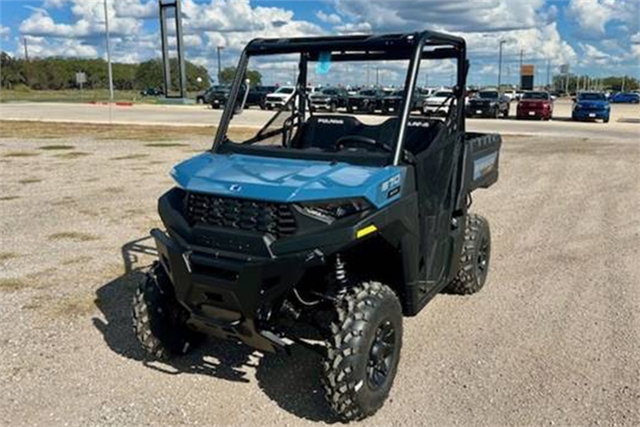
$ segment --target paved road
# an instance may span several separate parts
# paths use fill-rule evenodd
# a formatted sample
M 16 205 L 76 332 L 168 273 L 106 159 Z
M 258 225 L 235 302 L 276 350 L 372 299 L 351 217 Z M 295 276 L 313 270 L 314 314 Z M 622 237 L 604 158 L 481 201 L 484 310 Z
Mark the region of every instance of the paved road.
M 188 125 L 202 126 L 218 124 L 221 114 L 220 110 L 212 110 L 205 106 L 177 106 L 139 105 L 128 107 L 82 104 L 44 103 L 1 103 L 0 108 L 0 119 L 56 121 L 65 121 L 97 123 L 147 124 Z M 612 105 L 612 120 L 609 124 L 595 123 L 578 123 L 570 121 L 571 102 L 559 101 L 555 107 L 555 119 L 550 122 L 482 119 L 468 119 L 468 130 L 483 132 L 498 132 L 504 134 L 567 136 L 586 138 L 595 137 L 622 139 L 636 139 L 640 137 L 640 107 L 636 105 Z M 234 125 L 254 127 L 260 127 L 274 113 L 252 109 L 234 118 Z M 365 122 L 382 120 L 384 116 L 359 116 Z M 515 113 L 515 103 L 511 112 Z

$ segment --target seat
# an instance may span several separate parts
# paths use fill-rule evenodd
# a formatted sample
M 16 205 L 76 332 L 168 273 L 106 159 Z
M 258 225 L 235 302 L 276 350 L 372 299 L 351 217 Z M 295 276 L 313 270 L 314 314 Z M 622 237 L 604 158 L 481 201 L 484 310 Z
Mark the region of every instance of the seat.
M 354 135 L 368 137 L 381 142 L 390 147 L 394 146 L 394 139 L 397 135 L 398 117 L 393 117 L 377 125 L 368 125 L 364 124 L 354 117 L 350 116 L 320 115 L 314 115 L 307 120 L 303 126 L 294 143 L 294 147 L 302 149 L 316 148 L 326 151 L 332 151 L 341 137 L 348 135 Z M 444 126 L 442 121 L 436 119 L 418 118 L 411 117 L 408 122 L 406 136 L 405 149 L 415 155 L 425 151 Z

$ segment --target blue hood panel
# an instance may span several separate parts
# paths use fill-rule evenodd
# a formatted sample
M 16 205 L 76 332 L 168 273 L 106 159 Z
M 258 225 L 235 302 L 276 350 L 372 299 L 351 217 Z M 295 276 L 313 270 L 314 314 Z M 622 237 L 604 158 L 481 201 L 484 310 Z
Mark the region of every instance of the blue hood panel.
M 406 171 L 401 167 L 366 167 L 337 162 L 314 161 L 233 154 L 225 155 L 206 152 L 175 166 L 171 174 L 178 185 L 186 190 L 190 191 L 242 198 L 278 202 L 302 202 L 363 197 L 379 208 L 399 198 L 401 191 L 395 189 L 403 184 Z

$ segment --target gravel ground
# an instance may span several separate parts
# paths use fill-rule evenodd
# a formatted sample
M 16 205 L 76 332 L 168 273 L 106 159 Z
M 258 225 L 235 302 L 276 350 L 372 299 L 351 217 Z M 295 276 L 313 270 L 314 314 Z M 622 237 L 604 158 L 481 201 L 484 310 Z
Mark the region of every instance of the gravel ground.
M 156 198 L 172 184 L 167 174 L 172 164 L 209 145 L 209 138 L 200 137 L 187 145 L 153 146 L 137 141 L 98 141 L 79 137 L 63 140 L 0 139 L 0 426 L 86 426 L 211 425 L 284 426 L 334 422 L 319 390 L 319 358 L 297 348 L 291 356 L 261 355 L 241 346 L 212 340 L 193 354 L 169 364 L 146 363 L 131 331 L 130 303 L 136 281 L 150 262 L 148 229 L 159 225 L 155 208 Z M 488 284 L 482 292 L 469 298 L 441 294 L 418 317 L 406 319 L 402 360 L 389 402 L 365 425 L 514 425 L 525 426 L 558 425 L 640 425 L 640 305 L 639 232 L 640 159 L 637 141 L 539 137 L 507 137 L 503 149 L 500 182 L 489 191 L 476 192 L 473 210 L 489 217 L 494 240 L 492 264 Z

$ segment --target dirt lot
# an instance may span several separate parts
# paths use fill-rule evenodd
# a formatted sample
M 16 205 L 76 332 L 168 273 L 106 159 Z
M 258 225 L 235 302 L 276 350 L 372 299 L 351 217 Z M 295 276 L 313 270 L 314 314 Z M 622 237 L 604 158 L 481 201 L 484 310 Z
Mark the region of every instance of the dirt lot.
M 333 421 L 320 391 L 318 358 L 299 348 L 291 357 L 258 354 L 234 344 L 211 341 L 194 353 L 169 365 L 145 362 L 131 331 L 130 303 L 136 282 L 151 259 L 147 231 L 158 224 L 155 199 L 172 184 L 167 172 L 174 163 L 208 146 L 211 137 L 197 136 L 160 142 L 76 136 L 63 139 L 0 139 L 0 426 L 220 425 L 283 426 Z M 406 320 L 402 361 L 389 402 L 366 425 L 621 425 L 640 426 L 640 244 L 640 155 L 638 141 L 536 137 L 508 137 L 504 143 L 500 182 L 489 191 L 476 193 L 473 209 L 490 218 L 494 242 L 490 281 L 482 292 L 472 297 L 438 296 L 418 317 Z

